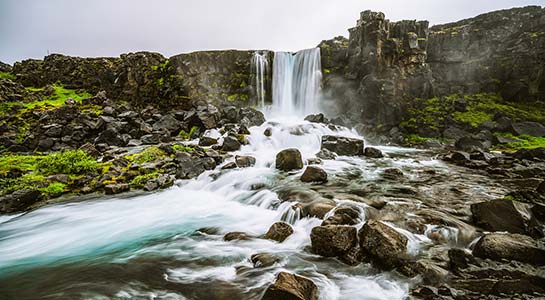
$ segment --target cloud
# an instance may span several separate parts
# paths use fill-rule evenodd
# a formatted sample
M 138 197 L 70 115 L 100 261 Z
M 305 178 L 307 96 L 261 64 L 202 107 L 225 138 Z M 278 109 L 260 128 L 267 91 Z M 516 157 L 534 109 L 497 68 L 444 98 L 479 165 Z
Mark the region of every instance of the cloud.
M 92 0 L 1 0 L 0 5 L 0 60 L 12 63 L 27 58 L 40 58 L 49 53 L 60 53 L 79 56 L 117 56 L 122 53 L 144 50 L 160 52 L 167 56 L 190 51 L 217 49 L 249 49 L 296 50 L 316 46 L 321 40 L 347 34 L 347 29 L 354 26 L 360 12 L 367 9 L 383 11 L 390 20 L 410 19 L 427 19 L 433 24 L 450 22 L 493 10 L 525 5 L 545 5 L 545 1 L 502 0 L 486 1 L 463 0 L 455 1 L 419 0 L 345 0 L 341 1 L 321 0 L 281 0 L 271 1 L 249 0 Z

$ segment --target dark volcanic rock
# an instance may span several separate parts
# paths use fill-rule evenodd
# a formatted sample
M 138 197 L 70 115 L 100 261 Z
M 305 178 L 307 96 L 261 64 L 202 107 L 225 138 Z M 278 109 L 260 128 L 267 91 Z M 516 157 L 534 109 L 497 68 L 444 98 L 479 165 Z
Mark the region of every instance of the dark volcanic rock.
M 130 190 L 130 186 L 127 184 L 109 184 L 111 185 L 106 185 L 104 188 L 105 193 L 108 195 L 118 194 L 121 193 L 126 192 Z
M 255 268 L 263 268 L 271 266 L 280 261 L 281 259 L 280 257 L 267 253 L 256 253 L 258 254 L 253 254 L 250 258 L 250 260 L 253 264 Z
M 324 135 L 326 136 L 322 136 L 322 149 L 326 149 L 334 152 L 339 155 L 347 155 L 352 156 L 363 155 L 364 145 L 363 140 L 351 138 L 335 136 L 330 136 Z
M 320 226 L 312 228 L 311 234 L 312 252 L 325 257 L 339 257 L 344 255 L 351 249 L 358 245 L 357 230 L 355 227 L 350 226 L 330 225 Z
M 281 243 L 282 242 L 287 238 L 294 232 L 292 227 L 288 223 L 282 222 L 276 222 L 270 227 L 268 231 L 263 238 L 276 241 Z
M 28 209 L 28 207 L 37 202 L 41 199 L 41 191 L 35 190 L 23 189 L 25 190 L 18 190 L 10 194 L 0 197 L 0 213 L 9 213 L 20 212 Z
M 545 137 L 545 126 L 542 124 L 534 122 L 521 122 L 517 123 L 513 123 L 511 126 L 511 131 L 513 134 L 520 135 L 526 135 L 538 137 Z
M 364 250 L 370 254 L 372 261 L 378 265 L 387 269 L 391 269 L 399 266 L 406 254 L 408 238 L 403 235 L 384 223 L 378 221 L 370 220 L 362 227 L 358 233 L 360 246 Z
M 371 147 L 366 147 L 364 150 L 364 156 L 372 158 L 380 158 L 384 157 L 383 153 L 379 149 Z
M 225 234 L 223 238 L 225 241 L 242 240 L 250 240 L 255 238 L 243 232 L 230 232 L 226 234 Z
M 495 200 L 473 204 L 471 205 L 471 209 L 474 223 L 486 230 L 491 231 L 507 231 L 513 233 L 519 233 L 523 234 L 527 232 L 527 227 L 525 219 L 515 206 L 513 201 L 507 200 Z
M 224 138 L 222 148 L 223 151 L 236 151 L 240 149 L 241 145 L 241 144 L 236 138 L 229 136 L 228 136 Z
M 305 170 L 300 179 L 303 182 L 327 182 L 327 173 L 321 168 L 313 166 L 308 166 Z
M 283 171 L 289 171 L 303 168 L 303 163 L 300 151 L 294 148 L 289 148 L 291 149 L 286 149 L 279 152 L 276 156 L 276 168 Z
M 242 107 L 239 112 L 240 120 L 239 124 L 243 125 L 248 128 L 250 127 L 263 125 L 262 124 L 266 121 L 264 116 L 263 113 L 255 109 L 248 107 Z
M 275 283 L 271 284 L 267 289 L 261 300 L 318 300 L 318 290 L 316 285 L 310 280 L 300 276 L 285 272 L 281 272 L 277 275 Z
M 238 156 L 238 154 L 235 158 L 235 162 L 238 167 L 240 168 L 244 168 L 254 166 L 256 162 L 256 160 L 254 157 L 250 156 Z
M 211 146 L 217 144 L 217 139 L 209 137 L 204 136 L 199 139 L 199 146 L 208 147 L 206 146 Z
M 545 265 L 545 249 L 538 248 L 536 241 L 527 236 L 516 234 L 500 234 L 492 233 L 484 236 L 476 243 L 473 253 L 476 257 L 487 258 L 494 260 L 515 260 L 537 265 Z
M 315 123 L 327 123 L 329 122 L 327 118 L 321 113 L 317 113 L 319 114 L 312 114 L 305 117 L 304 120 Z

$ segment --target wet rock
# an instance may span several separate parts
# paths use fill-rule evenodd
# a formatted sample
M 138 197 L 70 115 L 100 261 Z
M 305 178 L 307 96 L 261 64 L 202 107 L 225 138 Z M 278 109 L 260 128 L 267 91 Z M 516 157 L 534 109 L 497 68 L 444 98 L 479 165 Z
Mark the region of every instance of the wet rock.
M 240 168 L 244 168 L 254 166 L 256 162 L 256 160 L 254 157 L 250 156 L 238 156 L 238 154 L 235 158 L 235 162 L 238 167 Z
M 351 249 L 358 245 L 357 231 L 356 227 L 339 225 L 328 225 L 324 226 L 313 227 L 310 235 L 312 252 L 319 255 L 327 257 L 339 257 L 344 255 Z
M 538 248 L 537 242 L 528 236 L 517 234 L 505 234 L 491 233 L 482 237 L 476 244 L 472 253 L 477 257 L 486 258 L 494 260 L 515 260 L 541 266 L 545 264 L 545 249 Z
M 188 153 L 180 152 L 176 152 L 174 161 L 177 165 L 176 174 L 176 178 L 181 179 L 190 179 L 196 177 L 201 174 L 207 170 L 213 170 L 216 166 L 216 162 L 213 158 L 209 157 L 203 157 L 197 158 L 191 157 Z
M 209 137 L 204 136 L 199 139 L 199 146 L 205 147 L 210 146 L 217 144 L 217 139 Z
M 253 264 L 255 268 L 263 268 L 271 266 L 281 261 L 281 258 L 272 254 L 268 253 L 256 253 L 258 254 L 253 254 L 250 259 L 250 260 Z
M 164 174 L 160 174 L 157 178 L 150 180 L 149 181 L 145 183 L 144 188 L 145 191 L 151 191 L 159 189 L 164 189 L 169 187 L 173 185 L 174 184 L 174 180 L 170 175 Z
M 228 163 L 227 163 L 220 169 L 224 170 L 237 168 L 237 164 L 234 162 L 230 162 Z
M 303 168 L 303 163 L 300 151 L 294 148 L 289 148 L 291 149 L 286 149 L 279 152 L 276 156 L 276 168 L 283 171 L 289 171 Z
M 468 252 L 468 250 L 461 248 L 451 248 L 453 249 L 449 249 L 448 253 L 449 261 L 449 266 L 450 270 L 455 271 L 459 271 L 457 270 L 468 268 L 471 264 L 475 264 L 476 263 L 475 259 L 472 254 Z
M 507 231 L 513 233 L 519 233 L 524 234 L 527 230 L 527 226 L 526 221 L 519 210 L 515 206 L 513 201 L 507 200 L 494 200 L 485 202 L 477 203 L 470 205 L 474 223 L 486 230 L 491 231 Z
M 322 164 L 322 160 L 318 158 L 310 158 L 306 160 L 309 165 L 318 165 Z
M 275 283 L 271 284 L 267 289 L 261 300 L 318 300 L 318 290 L 316 285 L 311 280 L 297 275 L 285 272 L 281 272 L 277 275 Z
M 336 136 L 323 135 L 322 138 L 322 149 L 326 149 L 336 153 L 336 154 L 341 155 L 354 156 L 363 155 L 364 145 L 363 140 L 359 139 Z
M 230 232 L 226 234 L 225 234 L 223 238 L 225 241 L 242 240 L 250 240 L 255 238 L 243 232 Z
M 288 223 L 282 222 L 276 222 L 270 227 L 268 231 L 263 238 L 276 241 L 280 243 L 284 241 L 287 238 L 294 232 L 292 227 Z
M 336 159 L 337 155 L 337 154 L 327 149 L 322 149 L 315 155 L 319 158 L 326 160 L 332 160 Z
M 20 212 L 25 210 L 29 208 L 33 204 L 41 200 L 41 192 L 37 190 L 31 189 L 25 189 L 21 190 L 17 190 L 10 194 L 0 197 L 0 213 L 9 213 Z
M 64 174 L 55 174 L 57 175 L 52 175 L 45 178 L 45 180 L 52 182 L 59 182 L 61 183 L 68 184 L 69 180 L 69 176 Z
M 222 148 L 223 151 L 236 151 L 240 149 L 241 148 L 241 144 L 236 138 L 229 136 L 228 136 L 224 138 Z
M 384 223 L 378 221 L 370 220 L 364 224 L 358 233 L 361 248 L 365 251 L 369 253 L 373 262 L 378 265 L 387 269 L 391 269 L 400 265 L 406 254 L 408 238 L 403 235 Z
M 266 121 L 264 116 L 263 113 L 255 109 L 248 107 L 244 107 L 240 109 L 239 114 L 240 120 L 239 124 L 243 125 L 248 128 L 250 127 L 263 125 L 262 124 Z
M 194 126 L 202 125 L 205 129 L 210 129 L 218 127 L 218 123 L 221 119 L 221 115 L 219 111 L 215 106 L 209 104 L 205 106 L 199 106 L 196 114 L 198 121 L 189 125 Z
M 272 134 L 272 128 L 268 127 L 270 128 L 265 129 L 264 133 L 263 134 L 268 137 L 270 137 Z
M 535 149 L 521 149 L 514 153 L 513 156 L 514 157 L 518 159 L 537 160 L 545 160 L 545 148 L 537 148 Z
M 105 194 L 110 195 L 117 194 L 129 191 L 130 189 L 130 188 L 129 184 L 111 184 L 104 186 L 104 188 Z
M 316 217 L 322 219 L 326 216 L 325 215 L 335 208 L 336 204 L 334 200 L 327 199 L 323 198 L 311 201 L 310 203 L 303 205 L 301 213 L 303 217 Z
M 395 168 L 391 168 L 384 170 L 382 173 L 382 177 L 386 179 L 393 180 L 398 180 L 403 178 L 404 176 L 403 172 L 399 169 Z
M 308 166 L 305 170 L 300 179 L 303 182 L 318 182 L 322 183 L 327 182 L 327 173 L 321 168 L 313 166 Z
M 519 122 L 517 123 L 513 123 L 511 126 L 511 132 L 516 135 L 526 135 L 538 137 L 545 137 L 545 126 L 542 124 L 535 122 Z
M 456 141 L 455 144 L 456 149 L 468 152 L 487 149 L 491 146 L 491 142 L 483 141 L 482 139 L 470 136 L 464 136 Z
M 366 147 L 364 150 L 364 156 L 372 158 L 380 158 L 384 157 L 382 151 L 376 148 L 370 147 Z
M 356 207 L 346 206 L 344 207 L 340 207 L 336 209 L 333 215 L 322 222 L 321 226 L 332 225 L 356 225 L 361 221 L 360 212 Z
M 420 275 L 422 279 L 424 284 L 431 284 L 435 285 L 444 281 L 448 277 L 449 271 L 440 266 L 436 263 L 428 259 L 420 259 L 415 262 L 410 262 L 400 266 L 400 271 L 404 274 L 410 277 Z
M 329 123 L 329 121 L 322 112 L 317 114 L 312 114 L 305 117 L 304 120 L 307 121 L 314 123 Z

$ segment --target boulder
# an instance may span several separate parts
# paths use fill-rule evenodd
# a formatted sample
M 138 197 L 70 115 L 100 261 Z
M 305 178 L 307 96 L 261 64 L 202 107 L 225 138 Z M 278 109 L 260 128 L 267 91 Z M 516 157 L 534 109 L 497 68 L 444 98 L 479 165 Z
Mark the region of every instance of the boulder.
M 30 208 L 28 207 L 37 202 L 41 199 L 41 192 L 37 190 L 31 189 L 24 189 L 22 190 L 17 190 L 10 194 L 0 197 L 0 213 L 11 213 L 20 212 Z
M 199 144 L 197 145 L 204 147 L 211 146 L 217 144 L 217 139 L 209 137 L 204 136 L 199 139 Z
M 268 127 L 270 128 L 265 129 L 263 133 L 265 136 L 270 137 L 272 134 L 272 128 Z
M 324 183 L 322 182 L 327 182 L 327 173 L 321 168 L 313 166 L 308 166 L 305 170 L 300 179 L 303 182 L 319 182 Z
M 343 155 L 352 156 L 363 155 L 364 145 L 364 141 L 360 139 L 336 136 L 324 135 L 322 138 L 322 149 L 326 149 L 334 152 L 339 155 Z
M 218 127 L 218 123 L 221 119 L 221 115 L 219 111 L 215 106 L 209 104 L 205 106 L 198 107 L 197 116 L 198 119 L 204 128 L 209 129 L 215 128 Z
M 285 272 L 281 272 L 276 276 L 276 281 L 267 288 L 261 300 L 318 300 L 318 290 L 314 282 L 309 279 L 293 274 Z
M 240 120 L 239 124 L 243 125 L 248 128 L 250 127 L 263 125 L 262 124 L 266 121 L 264 116 L 263 113 L 255 109 L 248 107 L 244 107 L 240 109 L 239 114 Z
M 473 252 L 474 255 L 481 258 L 486 258 L 499 261 L 500 260 L 515 260 L 541 266 L 545 264 L 545 249 L 539 248 L 536 241 L 527 236 L 518 234 L 505 234 L 491 233 L 482 237 L 475 245 Z
M 361 220 L 360 211 L 356 207 L 347 206 L 343 207 L 340 207 L 335 210 L 334 214 L 322 222 L 321 226 L 332 225 L 354 225 L 359 224 Z
M 225 241 L 242 240 L 250 240 L 255 238 L 243 232 L 230 232 L 226 234 L 225 234 L 223 238 Z
M 100 156 L 100 152 L 96 149 L 94 145 L 90 143 L 86 143 L 79 147 L 80 150 L 82 150 L 92 157 L 97 158 Z
M 107 144 L 111 146 L 125 146 L 128 141 L 129 140 L 125 141 L 121 136 L 121 135 L 115 128 L 111 127 L 101 132 L 95 140 L 94 143 L 97 144 L 103 143 Z
M 469 152 L 481 150 L 485 150 L 491 146 L 491 142 L 485 141 L 482 140 L 482 139 L 470 136 L 464 136 L 456 141 L 455 144 L 456 149 L 463 151 Z
M 129 191 L 130 189 L 130 188 L 129 184 L 109 184 L 104 187 L 105 194 L 110 195 L 117 194 Z
M 337 154 L 327 149 L 321 149 L 316 155 L 318 158 L 328 160 L 332 160 L 336 159 L 337 155 Z
M 545 137 L 545 126 L 542 124 L 535 122 L 519 122 L 517 123 L 513 123 L 511 126 L 511 132 L 516 135 L 526 135 L 538 137 Z
M 282 222 L 275 222 L 270 228 L 264 237 L 266 239 L 273 240 L 281 243 L 282 242 L 291 235 L 294 231 L 292 227 L 288 223 Z
M 237 164 L 234 162 L 230 162 L 226 163 L 224 166 L 223 165 L 221 169 L 224 170 L 232 169 L 237 168 Z
M 513 156 L 514 157 L 518 159 L 537 160 L 545 160 L 545 148 L 537 148 L 535 149 L 521 149 L 514 153 Z
M 336 204 L 334 200 L 323 198 L 319 198 L 312 201 L 302 206 L 301 217 L 316 217 L 322 219 L 333 209 L 335 208 Z
M 357 228 L 351 226 L 335 225 L 327 225 L 325 226 L 319 226 L 312 229 L 310 237 L 311 239 L 311 248 L 313 253 L 327 257 L 339 257 L 344 255 L 351 249 L 358 246 Z
M 276 168 L 283 171 L 289 171 L 303 168 L 303 163 L 300 151 L 294 148 L 289 148 L 291 149 L 286 149 L 279 152 L 276 156 Z
M 399 169 L 395 168 L 387 168 L 389 169 L 385 169 L 382 173 L 382 177 L 386 179 L 393 180 L 398 180 L 403 178 L 404 176 L 403 172 Z
M 369 254 L 374 263 L 386 269 L 392 269 L 402 264 L 404 258 L 406 254 L 408 238 L 389 226 L 379 221 L 371 220 L 364 224 L 358 233 L 361 248 Z
M 314 123 L 329 123 L 329 121 L 322 112 L 317 114 L 312 114 L 305 117 L 304 120 L 307 121 Z
M 364 156 L 372 158 L 380 158 L 384 157 L 382 151 L 376 148 L 370 147 L 366 147 L 364 150 Z
M 224 138 L 222 146 L 222 150 L 225 151 L 236 151 L 240 149 L 241 148 L 241 144 L 236 138 L 229 136 L 228 136 Z
M 452 126 L 447 128 L 443 131 L 442 135 L 444 139 L 455 140 L 461 139 L 461 138 L 469 135 L 467 132 L 457 127 Z
M 523 234 L 527 232 L 527 226 L 526 221 L 522 214 L 515 206 L 514 202 L 510 200 L 501 200 L 495 200 L 477 203 L 471 205 L 471 210 L 473 218 L 473 222 L 478 226 L 489 231 L 507 231 L 513 233 L 519 233 Z
M 160 174 L 157 178 L 150 180 L 144 184 L 143 190 L 147 191 L 151 191 L 159 189 L 164 189 L 169 187 L 173 185 L 174 184 L 174 180 L 173 179 L 170 175 L 164 174 Z
M 276 263 L 280 262 L 281 258 L 277 256 L 273 255 L 269 253 L 256 253 L 258 254 L 253 254 L 250 258 L 250 260 L 253 264 L 255 268 L 263 268 L 271 266 L 275 264 Z
M 177 134 L 180 130 L 181 127 L 181 123 L 173 116 L 169 114 L 168 115 L 162 116 L 158 121 L 153 124 L 153 130 L 156 131 L 160 131 L 165 130 L 171 133 L 172 134 L 173 133 Z
M 177 165 L 176 172 L 176 178 L 181 179 L 190 179 L 198 176 L 207 170 L 213 170 L 216 166 L 216 162 L 213 158 L 209 157 L 203 157 L 197 158 L 191 157 L 188 153 L 182 152 L 176 152 L 174 161 Z
M 235 162 L 238 167 L 240 168 L 244 168 L 254 166 L 256 162 L 256 160 L 254 157 L 250 156 L 238 156 L 238 154 L 235 158 Z

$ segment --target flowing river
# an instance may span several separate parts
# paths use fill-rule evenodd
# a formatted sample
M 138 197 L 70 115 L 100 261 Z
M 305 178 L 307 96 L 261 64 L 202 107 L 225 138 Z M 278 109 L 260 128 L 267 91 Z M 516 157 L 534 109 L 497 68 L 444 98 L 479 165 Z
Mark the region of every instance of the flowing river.
M 393 273 L 380 271 L 369 264 L 350 266 L 312 254 L 309 250 L 311 229 L 323 221 L 316 218 L 302 218 L 291 202 L 280 202 L 278 192 L 285 188 L 313 187 L 298 180 L 303 170 L 287 173 L 276 170 L 274 166 L 275 155 L 282 149 L 299 148 L 304 160 L 315 157 L 320 148 L 322 135 L 360 136 L 350 129 L 303 121 L 300 113 L 309 97 L 295 94 L 290 103 L 300 112 L 286 117 L 287 104 L 282 101 L 279 109 L 271 108 L 266 114 L 268 122 L 260 126 L 250 128 L 249 142 L 233 155 L 250 155 L 256 158 L 256 166 L 231 170 L 221 170 L 222 165 L 191 180 L 180 181 L 173 187 L 160 192 L 114 197 L 105 197 L 52 204 L 25 214 L 0 217 L 0 299 L 259 299 L 279 271 L 289 271 L 312 279 L 319 288 L 319 299 L 327 300 L 372 299 L 402 299 L 408 295 L 409 280 Z M 330 186 L 352 187 L 379 181 L 382 170 L 395 167 L 417 174 L 431 170 L 437 174 L 449 174 L 450 170 L 444 163 L 419 150 L 390 147 L 377 147 L 387 154 L 386 158 L 369 160 L 361 157 L 339 157 L 333 160 L 323 160 L 322 168 L 328 172 Z M 264 234 L 273 223 L 281 220 L 291 223 L 295 232 L 283 244 L 263 239 L 224 241 L 223 236 L 226 232 L 239 231 L 258 236 Z M 283 68 L 288 69 L 297 62 L 308 69 L 304 74 L 292 73 L 295 81 L 305 81 L 304 76 L 318 76 L 319 66 L 311 67 L 306 59 L 284 55 Z M 280 257 L 279 262 L 269 267 L 255 269 L 249 259 L 251 255 L 265 252 Z M 418 252 L 431 242 L 428 237 L 397 229 L 409 237 L 409 250 Z M 367 204 L 351 201 L 340 196 L 332 198 L 340 205 L 347 203 L 358 206 L 364 213 Z M 219 138 L 219 133 L 214 130 L 205 134 Z M 489 191 L 473 191 L 488 198 Z M 271 128 L 271 136 L 267 137 L 262 132 Z M 388 204 L 394 206 L 404 201 L 399 199 Z M 316 53 L 306 53 L 314 60 Z M 360 226 L 366 221 L 363 212 Z

